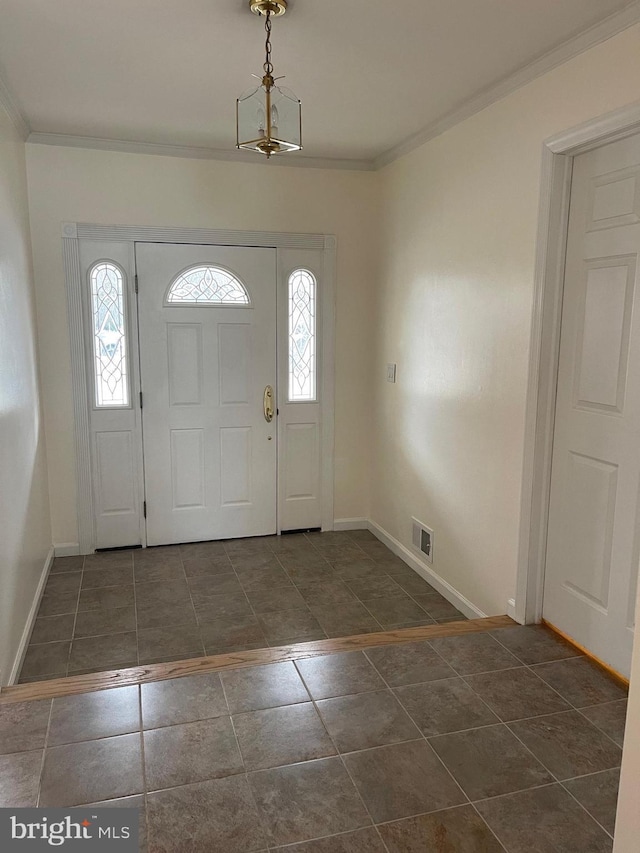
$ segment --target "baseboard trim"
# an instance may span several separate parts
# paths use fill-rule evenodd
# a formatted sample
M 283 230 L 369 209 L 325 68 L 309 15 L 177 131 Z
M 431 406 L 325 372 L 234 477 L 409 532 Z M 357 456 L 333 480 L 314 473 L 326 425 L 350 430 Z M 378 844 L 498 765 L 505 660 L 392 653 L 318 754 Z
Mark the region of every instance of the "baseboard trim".
M 54 549 L 55 557 L 59 557 L 76 556 L 80 554 L 80 548 L 79 543 L 61 543 L 53 545 Z
M 507 613 L 513 620 L 517 622 L 516 615 L 516 606 L 515 599 L 512 598 L 507 601 Z
M 368 529 L 368 520 L 363 517 L 357 517 L 353 518 L 334 519 L 334 531 L 364 530 Z
M 9 676 L 8 685 L 15 685 L 19 676 L 32 632 L 37 615 L 47 579 L 52 565 L 55 554 L 55 550 L 52 545 L 45 560 L 42 572 L 19 645 L 12 669 Z
M 430 584 L 453 605 L 470 619 L 488 618 L 486 614 L 459 592 L 450 584 L 438 575 L 435 571 L 379 525 L 369 519 L 368 529 L 395 554 L 426 581 Z

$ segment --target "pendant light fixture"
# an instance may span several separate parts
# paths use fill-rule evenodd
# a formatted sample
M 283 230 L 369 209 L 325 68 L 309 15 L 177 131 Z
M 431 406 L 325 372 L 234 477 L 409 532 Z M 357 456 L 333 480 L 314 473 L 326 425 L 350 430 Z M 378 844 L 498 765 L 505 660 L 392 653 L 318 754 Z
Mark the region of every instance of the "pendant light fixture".
M 266 34 L 264 72 L 259 86 L 247 91 L 237 99 L 236 105 L 237 135 L 237 148 L 254 150 L 263 154 L 268 158 L 273 154 L 278 154 L 301 149 L 301 104 L 297 97 L 288 89 L 275 85 L 278 79 L 273 76 L 274 69 L 271 60 L 271 22 L 273 17 L 278 17 L 284 14 L 287 8 L 287 0 L 250 0 L 250 8 L 252 12 L 265 17 L 265 30 Z

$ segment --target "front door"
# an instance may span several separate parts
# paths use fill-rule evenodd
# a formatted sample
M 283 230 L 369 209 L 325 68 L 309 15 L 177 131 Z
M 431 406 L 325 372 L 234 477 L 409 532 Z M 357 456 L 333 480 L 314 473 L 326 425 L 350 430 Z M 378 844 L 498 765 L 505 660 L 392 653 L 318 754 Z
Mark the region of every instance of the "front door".
M 562 318 L 543 611 L 543 617 L 621 673 L 629 676 L 634 624 L 635 595 L 640 550 L 639 515 L 640 471 L 640 304 L 638 292 L 638 256 L 640 249 L 640 137 L 634 136 L 575 157 L 573 170 Z
M 276 253 L 274 249 L 136 243 L 138 291 L 145 491 L 148 545 L 154 545 L 276 533 L 276 450 L 277 434 L 275 418 L 276 382 Z

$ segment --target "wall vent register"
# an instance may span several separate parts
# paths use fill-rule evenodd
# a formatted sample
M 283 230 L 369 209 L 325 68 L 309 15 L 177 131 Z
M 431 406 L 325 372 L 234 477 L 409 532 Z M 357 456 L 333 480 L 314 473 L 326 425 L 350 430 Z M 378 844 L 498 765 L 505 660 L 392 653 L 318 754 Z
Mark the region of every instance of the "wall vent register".
M 432 565 L 433 562 L 433 530 L 412 517 L 412 543 L 415 549 L 420 551 L 425 561 Z

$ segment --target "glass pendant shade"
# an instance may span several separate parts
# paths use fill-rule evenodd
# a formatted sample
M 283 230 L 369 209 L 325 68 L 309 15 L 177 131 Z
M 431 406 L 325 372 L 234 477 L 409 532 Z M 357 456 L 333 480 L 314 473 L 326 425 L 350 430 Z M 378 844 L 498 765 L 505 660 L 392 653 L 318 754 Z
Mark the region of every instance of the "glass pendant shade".
M 275 154 L 302 149 L 301 132 L 301 103 L 291 90 L 274 85 L 266 75 L 261 85 L 246 92 L 237 99 L 237 147 L 261 152 L 268 157 Z

